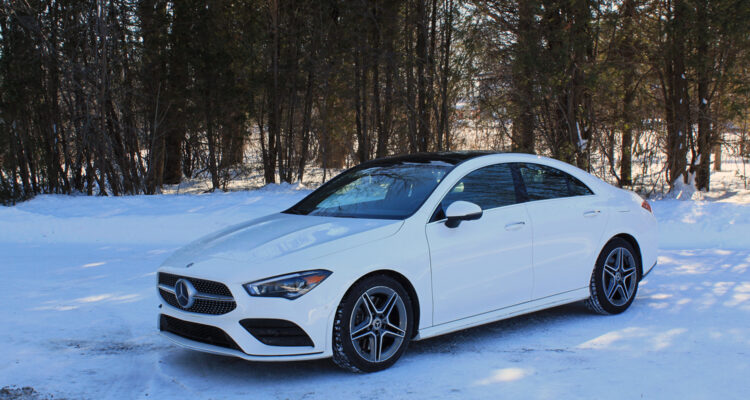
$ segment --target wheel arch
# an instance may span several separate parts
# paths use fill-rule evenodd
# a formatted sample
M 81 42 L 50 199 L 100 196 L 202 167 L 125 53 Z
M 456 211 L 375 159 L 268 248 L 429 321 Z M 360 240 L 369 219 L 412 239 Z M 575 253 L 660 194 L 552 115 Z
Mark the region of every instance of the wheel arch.
M 421 314 L 420 311 L 420 303 L 418 295 L 414 287 L 407 277 L 396 271 L 388 269 L 381 269 L 372 271 L 362 276 L 351 284 L 342 298 L 346 298 L 346 297 L 354 286 L 359 282 L 370 277 L 382 275 L 387 276 L 395 280 L 402 285 L 409 295 L 412 302 L 412 308 L 415 324 L 415 328 L 413 331 L 412 338 L 418 334 Z
M 634 236 L 626 233 L 620 233 L 615 235 L 606 242 L 605 246 L 614 239 L 617 238 L 623 239 L 631 245 L 635 251 L 638 262 L 638 276 L 640 281 L 643 275 L 643 259 L 642 252 L 640 246 Z

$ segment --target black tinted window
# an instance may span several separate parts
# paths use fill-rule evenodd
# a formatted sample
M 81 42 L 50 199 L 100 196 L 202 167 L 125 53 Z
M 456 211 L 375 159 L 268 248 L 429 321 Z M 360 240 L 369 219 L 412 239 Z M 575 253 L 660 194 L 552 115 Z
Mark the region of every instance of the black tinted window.
M 517 165 L 522 179 L 524 183 L 527 196 L 529 201 L 593 194 L 589 188 L 577 179 L 564 172 L 554 168 L 536 164 L 522 163 Z
M 574 177 L 569 175 L 569 188 L 571 192 L 571 196 L 575 196 L 590 195 L 594 193 L 581 181 Z
M 516 194 L 510 164 L 498 164 L 479 169 L 468 174 L 459 181 L 446 196 L 441 204 L 444 211 L 452 202 L 459 200 L 468 201 L 478 205 L 485 210 L 517 203 Z

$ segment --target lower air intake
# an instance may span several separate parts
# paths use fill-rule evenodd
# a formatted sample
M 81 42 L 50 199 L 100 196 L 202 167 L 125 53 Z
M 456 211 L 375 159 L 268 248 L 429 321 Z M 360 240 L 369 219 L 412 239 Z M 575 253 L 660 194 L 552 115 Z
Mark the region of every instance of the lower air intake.
M 160 330 L 174 334 L 187 339 L 216 346 L 242 351 L 238 345 L 231 339 L 231 337 L 222 330 L 216 327 L 185 321 L 162 314 L 160 317 Z
M 308 335 L 297 325 L 289 321 L 276 319 L 245 319 L 239 322 L 244 328 L 263 344 L 274 346 L 315 346 Z

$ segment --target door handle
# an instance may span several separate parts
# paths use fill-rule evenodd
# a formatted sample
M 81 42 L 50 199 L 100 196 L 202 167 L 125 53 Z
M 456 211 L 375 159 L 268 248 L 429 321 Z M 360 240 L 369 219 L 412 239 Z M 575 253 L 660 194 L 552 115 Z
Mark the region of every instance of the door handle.
M 516 222 L 510 223 L 505 225 L 505 229 L 510 231 L 511 230 L 517 230 L 522 228 L 525 224 L 525 222 L 523 221 L 518 221 L 520 222 Z
M 583 216 L 586 217 L 594 217 L 600 214 L 601 211 L 599 210 L 590 210 L 592 211 L 587 211 L 583 213 Z

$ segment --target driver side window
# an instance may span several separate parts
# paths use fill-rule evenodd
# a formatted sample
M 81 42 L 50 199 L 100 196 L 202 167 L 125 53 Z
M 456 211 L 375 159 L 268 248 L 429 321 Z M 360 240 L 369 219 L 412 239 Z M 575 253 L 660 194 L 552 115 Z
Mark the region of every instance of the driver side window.
M 433 220 L 439 220 L 445 218 L 445 210 L 452 203 L 459 200 L 471 202 L 478 205 L 484 210 L 515 204 L 519 202 L 516 193 L 511 165 L 507 164 L 497 164 L 481 168 L 466 175 L 458 182 L 444 198 L 437 210 Z

